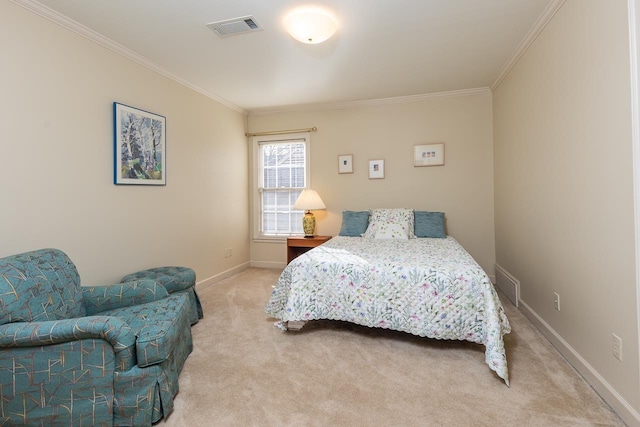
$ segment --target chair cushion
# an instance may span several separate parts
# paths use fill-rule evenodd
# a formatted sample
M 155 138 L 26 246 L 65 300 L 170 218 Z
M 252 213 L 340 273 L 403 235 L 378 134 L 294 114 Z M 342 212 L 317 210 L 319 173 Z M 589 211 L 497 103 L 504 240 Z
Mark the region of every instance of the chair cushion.
M 121 283 L 138 280 L 153 280 L 164 286 L 169 293 L 185 290 L 195 285 L 196 276 L 194 270 L 187 267 L 169 266 L 146 269 L 145 270 L 130 274 L 122 278 Z
M 65 253 L 56 249 L 43 249 L 15 255 L 0 259 L 0 305 L 3 309 L 0 318 L 0 325 L 12 322 L 27 322 L 59 320 L 86 316 L 86 312 L 83 302 L 80 280 L 76 267 Z
M 189 314 L 190 304 L 187 294 L 175 294 L 161 300 L 135 306 L 119 308 L 102 312 L 101 316 L 113 316 L 121 318 L 133 330 L 137 337 L 136 347 L 137 366 L 144 367 L 159 363 L 169 358 L 175 348 L 181 341 L 185 328 L 190 331 Z

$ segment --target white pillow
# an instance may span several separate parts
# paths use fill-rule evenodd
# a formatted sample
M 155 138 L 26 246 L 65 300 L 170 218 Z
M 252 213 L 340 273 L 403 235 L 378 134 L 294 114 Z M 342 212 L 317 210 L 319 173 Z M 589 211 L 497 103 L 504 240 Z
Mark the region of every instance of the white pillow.
M 409 239 L 415 238 L 414 229 L 414 213 L 412 209 L 401 209 L 374 209 L 372 212 L 367 230 L 362 236 L 366 238 L 378 238 L 377 235 L 378 230 L 384 229 L 388 228 L 391 223 L 399 226 L 404 230 L 404 234 Z M 389 230 L 382 232 L 381 236 L 385 236 L 389 235 Z M 397 231 L 397 226 L 393 228 Z M 389 237 L 381 237 L 385 239 Z
M 385 223 L 380 226 L 376 232 L 374 239 L 393 239 L 408 240 L 407 226 L 402 224 L 394 223 Z

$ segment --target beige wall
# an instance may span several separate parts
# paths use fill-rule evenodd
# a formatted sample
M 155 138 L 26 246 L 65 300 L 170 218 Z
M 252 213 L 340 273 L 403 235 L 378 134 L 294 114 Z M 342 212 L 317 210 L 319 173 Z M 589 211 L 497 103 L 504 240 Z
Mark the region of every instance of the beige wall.
M 125 274 L 148 267 L 171 264 L 194 267 L 200 282 L 249 261 L 247 145 L 244 136 L 246 118 L 242 114 L 209 99 L 8 1 L 0 1 L 0 49 L 2 53 L 0 119 L 0 256 L 46 247 L 63 249 L 78 266 L 84 285 L 117 281 Z M 165 116 L 167 120 L 167 186 L 161 187 L 117 186 L 113 184 L 113 104 L 114 100 Z M 224 248 L 233 248 L 233 257 L 224 259 Z
M 405 207 L 446 212 L 448 232 L 462 243 L 490 275 L 495 261 L 521 281 L 523 306 L 566 347 L 559 346 L 586 376 L 597 376 L 637 414 L 640 404 L 635 264 L 627 19 L 625 1 L 568 0 L 492 96 L 489 92 L 457 97 L 434 97 L 420 101 L 320 111 L 305 111 L 252 116 L 246 117 L 13 4 L 0 0 L 1 99 L 0 112 L 0 257 L 45 246 L 64 249 L 77 264 L 85 285 L 112 282 L 129 272 L 158 265 L 179 264 L 196 268 L 199 281 L 220 277 L 250 261 L 275 266 L 285 264 L 285 243 L 251 243 L 249 230 L 250 146 L 244 137 L 245 124 L 252 132 L 318 126 L 311 136 L 311 184 L 321 195 L 329 209 L 318 213 L 318 234 L 338 234 L 342 211 L 386 207 Z M 167 117 L 168 178 L 166 187 L 113 186 L 113 129 L 112 104 L 115 100 Z M 412 145 L 443 141 L 447 144 L 445 167 L 413 168 Z M 386 179 L 368 180 L 368 159 L 385 159 Z M 337 174 L 337 155 L 354 154 L 355 174 Z M 622 363 L 611 356 L 611 333 L 624 339 Z M 561 294 L 562 312 L 553 310 L 553 291 Z M 223 258 L 226 247 L 234 250 L 232 258 Z
M 428 98 L 422 101 L 321 111 L 305 111 L 249 116 L 249 129 L 253 132 L 303 128 L 317 126 L 318 132 L 311 132 L 311 186 L 318 191 L 327 207 L 325 212 L 317 211 L 317 234 L 336 235 L 340 231 L 342 210 L 400 207 L 446 212 L 447 232 L 460 241 L 475 258 L 488 274 L 494 274 L 494 256 L 492 122 L 491 94 L 488 90 L 465 96 Z M 444 167 L 413 167 L 413 145 L 444 141 L 446 163 Z M 284 265 L 286 252 L 284 243 L 260 243 L 252 242 L 251 261 L 260 265 L 272 263 Z M 369 159 L 385 159 L 385 178 L 381 180 L 368 180 L 368 163 Z M 338 174 L 337 156 L 341 154 L 354 154 L 354 174 Z
M 637 412 L 640 408 L 638 340 L 635 272 L 634 221 L 628 25 L 626 1 L 568 0 L 494 93 L 496 258 L 499 264 L 521 281 L 521 297 L 526 309 L 542 326 L 546 322 L 547 332 L 586 377 L 600 377 L 608 392 L 619 393 Z M 623 361 L 619 361 L 612 356 L 612 332 L 623 338 Z M 554 291 L 561 295 L 561 312 L 554 311 Z

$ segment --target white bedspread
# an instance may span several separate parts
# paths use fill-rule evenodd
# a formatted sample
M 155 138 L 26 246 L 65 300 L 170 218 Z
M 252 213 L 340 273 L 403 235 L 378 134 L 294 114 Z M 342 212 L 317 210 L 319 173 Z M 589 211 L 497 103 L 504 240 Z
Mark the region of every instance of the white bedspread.
M 494 288 L 486 274 L 466 250 L 453 238 L 440 239 L 422 238 L 406 240 L 381 240 L 338 236 L 298 257 L 287 266 L 280 277 L 265 310 L 269 315 L 284 321 L 329 319 L 347 321 L 362 325 L 401 331 L 428 338 L 471 341 L 485 345 L 485 362 L 509 385 L 503 334 L 510 333 L 510 325 Z

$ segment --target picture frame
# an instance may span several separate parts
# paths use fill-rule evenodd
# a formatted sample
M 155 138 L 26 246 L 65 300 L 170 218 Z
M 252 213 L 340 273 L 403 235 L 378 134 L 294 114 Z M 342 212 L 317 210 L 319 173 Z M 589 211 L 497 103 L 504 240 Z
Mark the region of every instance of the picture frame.
M 339 174 L 350 174 L 354 172 L 353 163 L 353 155 L 349 154 L 347 155 L 339 155 L 338 158 L 338 170 Z
M 369 160 L 369 179 L 384 179 L 385 175 L 384 170 L 384 159 L 379 159 L 377 160 Z
M 444 143 L 433 143 L 429 144 L 414 145 L 414 167 L 433 166 L 444 166 L 445 162 L 445 156 Z
M 116 102 L 113 103 L 114 114 L 114 185 L 166 185 L 166 117 Z

